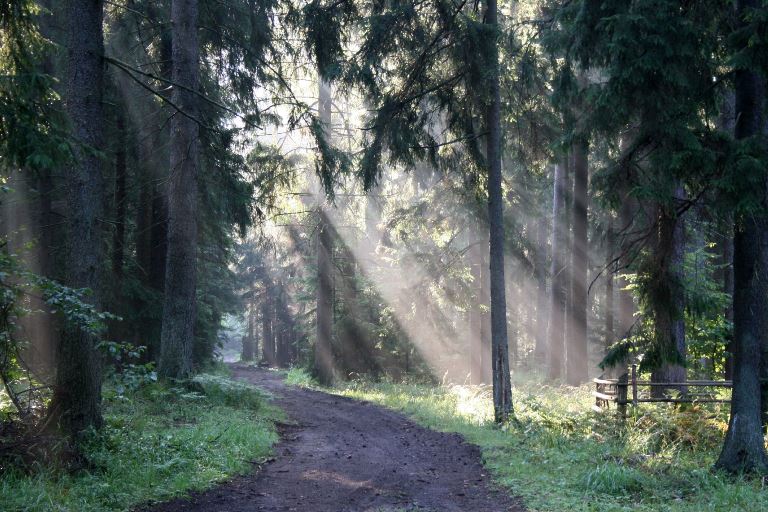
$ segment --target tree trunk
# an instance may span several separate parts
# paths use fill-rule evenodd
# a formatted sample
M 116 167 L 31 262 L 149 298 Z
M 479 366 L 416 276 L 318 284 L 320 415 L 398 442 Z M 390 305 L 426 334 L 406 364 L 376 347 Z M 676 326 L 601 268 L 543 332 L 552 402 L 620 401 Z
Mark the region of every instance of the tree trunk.
M 172 74 L 174 84 L 173 101 L 186 115 L 177 112 L 171 119 L 169 196 L 168 207 L 168 243 L 160 359 L 158 369 L 159 374 L 166 378 L 178 379 L 188 377 L 192 371 L 192 352 L 196 311 L 197 203 L 197 178 L 199 154 L 199 126 L 193 119 L 198 117 L 198 99 L 195 93 L 198 89 L 199 77 L 199 46 L 197 29 L 198 15 L 198 0 L 173 0 L 171 5 L 172 43 Z
M 246 316 L 247 327 L 245 335 L 242 340 L 242 349 L 241 360 L 246 362 L 253 361 L 255 355 L 254 344 L 253 313 L 252 307 L 248 309 Z
M 271 295 L 268 289 L 265 290 L 264 299 L 261 306 L 262 314 L 262 359 L 270 366 L 274 365 L 274 340 L 272 316 Z
M 534 352 L 535 360 L 540 364 L 546 363 L 547 357 L 547 320 L 548 316 L 547 303 L 549 298 L 547 294 L 547 247 L 548 235 L 546 218 L 543 216 L 538 219 L 537 226 L 537 244 L 535 268 L 535 274 L 537 286 L 537 292 L 535 348 Z
M 104 183 L 101 158 L 84 147 L 103 150 L 102 136 L 104 129 L 102 105 L 103 77 L 103 4 L 101 0 L 71 0 L 67 5 L 62 21 L 66 24 L 67 45 L 65 95 L 65 110 L 71 122 L 72 134 L 78 143 L 73 148 L 76 163 L 67 177 L 67 197 L 69 237 L 70 241 L 67 260 L 68 284 L 75 288 L 89 288 L 95 292 L 89 299 L 98 308 L 102 254 L 102 230 L 99 224 L 102 213 Z M 101 365 L 94 335 L 68 323 L 64 328 L 58 350 L 57 373 L 49 413 L 53 422 L 66 435 L 76 441 L 83 429 L 102 426 L 101 405 Z
M 319 382 L 325 385 L 332 384 L 334 367 L 332 343 L 334 315 L 333 304 L 333 227 L 321 205 L 319 212 L 319 221 L 316 240 L 318 280 L 316 303 L 316 339 L 314 353 L 314 370 Z M 329 143 L 332 135 L 331 125 L 332 121 L 332 100 L 330 88 L 330 84 L 320 80 L 318 87 L 318 114 L 323 127 L 325 140 Z
M 765 344 L 768 312 L 766 307 L 768 256 L 768 224 L 764 211 L 744 220 L 743 225 L 736 227 L 734 235 L 734 289 L 733 304 L 734 326 L 733 346 L 734 350 L 733 387 L 730 420 L 722 451 L 715 467 L 734 473 L 745 472 L 765 472 L 768 468 L 768 457 L 765 450 L 761 418 L 761 396 L 764 392 L 760 386 L 761 359 L 758 355 Z M 757 72 L 738 68 L 735 72 L 736 118 L 735 138 L 739 140 L 757 136 L 763 131 L 762 111 L 764 98 L 764 84 Z M 757 7 L 759 2 L 755 0 L 740 0 L 735 3 L 742 25 L 747 11 Z M 766 189 L 761 190 L 760 204 L 763 209 L 766 205 Z
M 571 298 L 569 309 L 571 320 L 568 334 L 566 380 L 570 384 L 575 386 L 584 383 L 588 378 L 588 350 L 587 319 L 588 299 L 587 295 L 588 253 L 588 183 L 589 176 L 588 165 L 588 142 L 584 140 L 575 141 L 572 147 L 573 179 L 574 181 L 572 205 L 573 244 L 571 274 Z
M 494 39 L 490 54 L 491 70 L 489 102 L 486 115 L 487 147 L 486 153 L 488 169 L 488 199 L 490 247 L 490 290 L 494 416 L 496 423 L 506 422 L 512 411 L 512 404 L 508 349 L 504 268 L 504 239 L 501 155 L 501 127 L 500 122 L 501 106 L 499 76 L 498 35 L 498 12 L 496 0 L 487 0 L 485 22 L 492 30 Z
M 652 382 L 684 382 L 686 378 L 685 361 L 686 353 L 684 313 L 685 306 L 683 265 L 684 255 L 684 221 L 668 208 L 660 208 L 658 238 L 655 248 L 656 272 L 652 302 L 654 310 L 654 329 L 660 356 L 660 366 L 652 372 Z M 670 386 L 669 388 L 653 387 L 653 396 L 659 398 L 663 397 L 667 389 L 675 389 L 683 393 L 688 391 L 682 386 Z M 684 192 L 681 186 L 675 190 L 674 210 L 676 203 L 684 199 Z
M 549 313 L 548 332 L 548 378 L 552 381 L 562 378 L 565 348 L 564 342 L 565 316 L 567 297 L 567 284 L 565 272 L 565 255 L 563 251 L 567 243 L 567 233 L 563 221 L 565 210 L 565 189 L 566 185 L 564 163 L 554 165 L 554 183 L 552 229 L 552 248 L 550 268 L 551 282 L 551 301 Z
M 317 229 L 317 257 L 318 279 L 316 303 L 316 339 L 314 353 L 314 370 L 319 382 L 326 385 L 331 384 L 333 379 L 332 327 L 333 323 L 333 266 L 332 262 L 333 246 L 333 234 L 325 213 L 321 211 L 320 216 L 320 223 Z
M 614 322 L 614 273 L 612 267 L 615 241 L 614 230 L 614 220 L 612 215 L 607 229 L 606 250 L 606 267 L 605 310 L 605 322 L 604 329 L 605 333 L 604 344 L 604 354 L 615 341 Z

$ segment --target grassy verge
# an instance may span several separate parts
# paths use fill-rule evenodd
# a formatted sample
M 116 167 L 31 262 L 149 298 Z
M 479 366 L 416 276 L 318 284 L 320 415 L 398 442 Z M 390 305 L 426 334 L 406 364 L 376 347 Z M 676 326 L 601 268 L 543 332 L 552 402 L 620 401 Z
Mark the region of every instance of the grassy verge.
M 195 378 L 194 391 L 154 384 L 122 397 L 107 389 L 104 406 L 105 428 L 90 439 L 86 450 L 93 469 L 72 475 L 41 470 L 31 475 L 8 473 L 0 475 L 0 509 L 10 511 L 113 511 L 128 510 L 141 503 L 172 498 L 193 490 L 203 489 L 234 475 L 250 471 L 253 462 L 266 459 L 277 436 L 273 428 L 279 412 L 267 403 L 267 395 L 248 384 L 233 381 L 222 375 L 204 374 Z
M 420 385 L 356 382 L 333 390 L 340 394 L 373 402 L 404 412 L 423 425 L 439 430 L 461 433 L 469 441 L 481 447 L 485 463 L 497 482 L 523 498 L 530 511 L 608 512 L 629 511 L 705 512 L 768 511 L 768 490 L 763 491 L 761 481 L 734 479 L 709 471 L 721 445 L 726 425 L 726 411 L 719 408 L 675 410 L 665 406 L 643 408 L 622 427 L 612 416 L 598 416 L 590 411 L 592 400 L 588 388 L 552 387 L 527 383 L 515 385 L 514 397 L 518 423 L 503 430 L 492 425 L 491 388 L 482 386 L 451 386 L 433 387 Z M 302 385 L 312 385 L 297 369 L 287 375 L 292 382 Z

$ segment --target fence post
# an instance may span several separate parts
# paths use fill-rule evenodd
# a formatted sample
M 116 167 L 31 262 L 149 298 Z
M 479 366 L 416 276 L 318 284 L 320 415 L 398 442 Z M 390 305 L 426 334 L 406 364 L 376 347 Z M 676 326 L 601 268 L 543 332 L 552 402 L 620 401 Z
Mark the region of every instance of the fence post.
M 621 419 L 626 419 L 627 415 L 627 408 L 628 386 L 628 375 L 625 371 L 619 378 L 617 384 L 617 410 Z
M 633 363 L 631 369 L 632 391 L 632 399 L 633 407 L 637 407 L 638 403 L 638 397 L 637 374 L 637 365 Z

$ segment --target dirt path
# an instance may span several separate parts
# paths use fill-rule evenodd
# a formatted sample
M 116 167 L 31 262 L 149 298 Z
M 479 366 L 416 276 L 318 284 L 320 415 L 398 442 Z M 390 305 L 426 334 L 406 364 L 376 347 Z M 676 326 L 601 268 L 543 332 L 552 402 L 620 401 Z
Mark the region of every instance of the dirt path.
M 275 372 L 233 365 L 234 375 L 271 391 L 295 425 L 281 426 L 281 440 L 275 447 L 275 459 L 255 474 L 237 478 L 212 490 L 150 508 L 153 512 L 208 511 L 392 512 L 401 511 L 523 512 L 523 508 L 518 501 L 492 488 L 487 475 L 480 463 L 480 449 L 464 442 L 462 436 L 435 432 L 421 427 L 399 414 L 371 404 L 309 390 L 286 386 Z

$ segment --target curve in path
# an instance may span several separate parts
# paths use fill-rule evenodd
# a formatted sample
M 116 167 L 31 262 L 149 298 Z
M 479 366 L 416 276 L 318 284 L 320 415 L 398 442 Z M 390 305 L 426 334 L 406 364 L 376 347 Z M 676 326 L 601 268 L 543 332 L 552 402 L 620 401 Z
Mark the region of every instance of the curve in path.
M 280 426 L 281 439 L 275 448 L 275 459 L 255 474 L 243 476 L 207 491 L 146 509 L 153 512 L 203 511 L 396 512 L 414 511 L 431 512 L 520 512 L 524 510 L 519 501 L 492 486 L 481 462 L 479 448 L 465 442 L 460 435 L 438 432 L 423 428 L 400 414 L 368 403 L 311 390 L 286 386 L 275 371 L 232 365 L 234 376 L 273 392 L 277 405 L 285 410 L 293 424 Z

